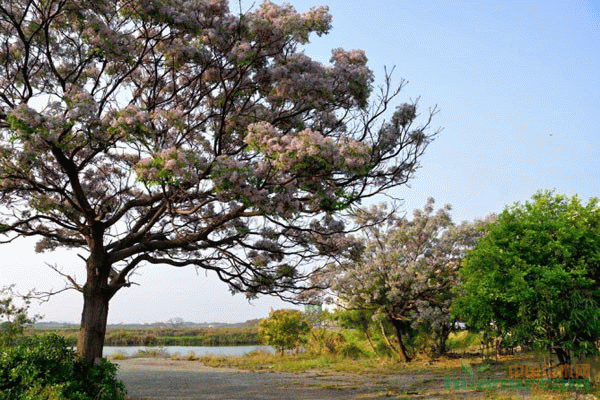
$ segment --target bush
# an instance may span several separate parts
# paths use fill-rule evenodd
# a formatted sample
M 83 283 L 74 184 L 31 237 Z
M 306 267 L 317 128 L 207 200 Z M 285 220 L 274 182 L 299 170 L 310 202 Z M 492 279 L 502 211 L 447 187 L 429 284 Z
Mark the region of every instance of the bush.
M 346 344 L 347 342 L 344 336 L 340 332 L 327 330 L 329 329 L 322 328 L 318 329 L 312 329 L 307 345 L 308 350 L 313 354 L 318 355 L 331 355 L 338 354 L 342 346 Z
M 340 331 L 331 331 L 325 328 L 312 329 L 307 345 L 307 347 L 310 353 L 318 356 L 325 355 L 339 355 L 346 358 L 356 359 L 366 355 L 366 353 L 354 342 L 348 340 Z
M 26 339 L 16 346 L 0 348 L 0 400 L 125 400 L 125 392 L 124 385 L 116 378 L 116 365 L 104 360 L 98 365 L 90 366 L 77 361 L 75 353 L 63 338 L 53 334 L 49 334 Z
M 339 354 L 344 357 L 346 358 L 357 359 L 362 357 L 366 355 L 364 351 L 355 343 L 351 342 L 348 342 L 341 346 L 339 350 Z
M 268 316 L 270 317 L 259 322 L 259 331 L 262 336 L 266 344 L 276 347 L 279 352 L 283 354 L 284 350 L 298 349 L 305 340 L 304 336 L 310 331 L 310 327 L 304 319 L 303 314 L 297 310 L 272 310 Z

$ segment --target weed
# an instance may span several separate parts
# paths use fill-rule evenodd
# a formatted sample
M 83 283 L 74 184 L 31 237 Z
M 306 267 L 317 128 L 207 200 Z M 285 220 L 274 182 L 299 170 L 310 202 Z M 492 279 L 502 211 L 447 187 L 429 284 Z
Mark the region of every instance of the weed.
M 127 354 L 124 351 L 120 350 L 118 351 L 115 352 L 115 353 L 108 357 L 109 358 L 113 360 L 123 360 L 128 358 Z
M 169 357 L 169 354 L 164 347 L 158 347 L 156 348 L 149 348 L 138 350 L 134 357 L 151 358 L 165 358 Z

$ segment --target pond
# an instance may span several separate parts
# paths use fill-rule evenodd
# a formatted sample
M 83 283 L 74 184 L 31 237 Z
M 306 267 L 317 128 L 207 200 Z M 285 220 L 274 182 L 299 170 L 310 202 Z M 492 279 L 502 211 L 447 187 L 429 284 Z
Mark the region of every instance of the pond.
M 105 346 L 103 352 L 103 356 L 107 357 L 117 354 L 127 356 L 127 357 L 136 355 L 137 353 L 156 354 L 164 353 L 172 356 L 175 355 L 185 356 L 192 353 L 196 356 L 212 355 L 223 356 L 241 356 L 254 351 L 263 351 L 271 353 L 275 353 L 275 349 L 271 346 L 249 345 L 247 346 L 163 346 L 159 347 L 149 346 Z

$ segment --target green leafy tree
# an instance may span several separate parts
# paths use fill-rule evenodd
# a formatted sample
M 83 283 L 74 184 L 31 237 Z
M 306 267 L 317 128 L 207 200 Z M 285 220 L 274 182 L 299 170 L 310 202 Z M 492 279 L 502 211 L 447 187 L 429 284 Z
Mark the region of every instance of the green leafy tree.
M 35 322 L 37 316 L 29 317 L 28 312 L 30 302 L 26 296 L 23 304 L 19 305 L 15 302 L 16 295 L 11 285 L 0 289 L 0 346 L 13 345 L 22 335 L 26 326 Z
M 412 177 L 423 152 L 436 134 L 428 128 L 436 109 L 420 114 L 416 103 L 394 104 L 404 83 L 394 86 L 387 72 L 379 90 L 373 90 L 374 75 L 362 50 L 333 49 L 330 64 L 319 63 L 302 52 L 312 35 L 324 35 L 331 29 L 331 16 L 325 6 L 298 13 L 291 5 L 266 1 L 245 13 L 229 11 L 229 0 L 0 0 L 0 230 L 8 243 L 19 237 L 37 237 L 36 252 L 51 251 L 60 247 L 75 248 L 82 258 L 83 280 L 67 277 L 70 286 L 83 294 L 83 305 L 77 351 L 88 362 L 102 356 L 110 299 L 130 284 L 135 269 L 144 265 L 191 267 L 213 271 L 233 291 L 255 296 L 267 293 L 290 299 L 306 288 L 309 274 L 346 250 L 346 214 L 361 201 L 406 183 Z
M 374 354 L 377 354 L 377 350 L 373 338 L 377 328 L 373 319 L 373 310 L 355 309 L 348 309 L 350 310 L 339 309 L 331 316 L 342 328 L 351 329 L 356 329 L 367 341 Z
M 297 349 L 305 340 L 305 335 L 310 332 L 310 326 L 304 317 L 303 313 L 297 310 L 272 310 L 268 318 L 259 322 L 259 331 L 262 336 L 266 344 L 276 347 L 281 354 L 286 350 Z
M 586 205 L 576 196 L 570 198 L 547 191 L 536 193 L 530 202 L 508 206 L 488 228 L 489 232 L 467 256 L 461 269 L 462 283 L 458 290 L 460 296 L 453 306 L 454 311 L 466 321 L 470 327 L 499 336 L 512 343 L 555 351 L 560 364 L 569 364 L 573 353 L 586 353 L 595 351 L 594 341 L 600 336 L 600 212 L 597 198 L 590 199 Z

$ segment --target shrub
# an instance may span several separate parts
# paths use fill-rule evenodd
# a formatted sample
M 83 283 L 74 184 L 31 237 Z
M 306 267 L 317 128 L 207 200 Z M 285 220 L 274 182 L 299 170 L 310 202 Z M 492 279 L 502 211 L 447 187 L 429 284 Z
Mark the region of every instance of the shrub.
M 52 334 L 28 338 L 16 346 L 0 348 L 0 400 L 125 400 L 125 391 L 124 386 L 117 378 L 115 365 L 105 360 L 99 364 L 92 366 L 77 361 L 75 352 L 62 337 Z
M 366 355 L 364 351 L 355 343 L 351 342 L 348 342 L 341 346 L 339 350 L 339 354 L 344 357 L 346 358 L 357 359 Z
M 135 357 L 150 358 L 165 358 L 169 357 L 169 353 L 167 352 L 166 348 L 162 347 L 157 347 L 153 348 L 149 348 L 141 349 L 136 352 Z
M 309 351 L 316 355 L 326 355 L 328 354 L 333 355 L 338 353 L 342 346 L 346 344 L 347 342 L 344 336 L 339 332 L 330 330 L 323 328 L 319 328 L 311 331 L 307 345 Z
M 259 331 L 263 338 L 266 344 L 276 347 L 281 354 L 284 350 L 297 349 L 305 340 L 304 336 L 310 331 L 310 327 L 304 319 L 303 314 L 297 310 L 272 310 L 267 319 L 263 320 L 259 323 Z

